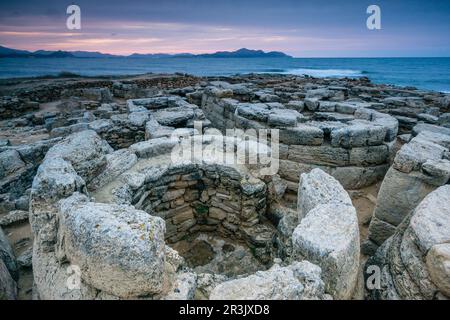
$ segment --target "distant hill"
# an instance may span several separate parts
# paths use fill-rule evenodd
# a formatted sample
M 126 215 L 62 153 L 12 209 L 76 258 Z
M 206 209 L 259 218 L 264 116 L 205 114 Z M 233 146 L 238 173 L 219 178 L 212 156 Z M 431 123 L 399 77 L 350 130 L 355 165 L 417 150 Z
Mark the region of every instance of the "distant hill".
M 78 58 L 113 58 L 117 56 L 110 54 L 106 54 L 98 52 L 80 51 L 74 51 L 69 53 Z
M 18 50 L 0 46 L 0 57 L 5 56 L 26 56 L 31 54 L 31 52 L 23 50 Z
M 291 57 L 281 52 L 273 51 L 267 53 L 261 50 L 252 50 L 244 48 L 235 51 L 222 51 L 210 54 L 200 54 L 196 57 L 219 58 L 280 58 Z
M 154 54 L 142 54 L 134 53 L 128 56 L 124 56 L 100 53 L 101 52 L 75 51 L 62 51 L 60 50 L 56 51 L 38 50 L 33 52 L 22 50 L 18 50 L 1 46 L 0 47 L 0 58 L 8 57 L 53 58 L 116 58 L 120 57 L 133 58 L 183 58 L 190 57 L 213 58 L 281 58 L 292 57 L 281 52 L 273 51 L 269 52 L 265 52 L 261 50 L 253 50 L 244 48 L 234 51 L 221 51 L 209 54 L 193 54 L 189 53 L 171 54 L 160 53 Z
M 31 55 L 35 57 L 54 58 L 60 58 L 73 57 L 75 56 L 71 53 L 66 51 L 57 50 L 59 51 L 45 51 L 41 50 L 33 53 Z
M 0 57 L 30 57 L 53 58 L 57 58 L 73 57 L 75 56 L 71 53 L 66 51 L 48 51 L 40 50 L 33 52 L 31 52 L 23 50 L 18 50 L 0 46 Z

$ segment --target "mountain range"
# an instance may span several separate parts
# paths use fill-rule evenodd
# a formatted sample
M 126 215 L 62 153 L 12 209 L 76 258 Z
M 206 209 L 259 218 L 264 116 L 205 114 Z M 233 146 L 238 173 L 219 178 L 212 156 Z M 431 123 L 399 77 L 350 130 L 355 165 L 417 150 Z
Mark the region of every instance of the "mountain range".
M 11 57 L 38 58 L 181 58 L 186 57 L 193 58 L 197 57 L 204 58 L 290 58 L 291 56 L 281 52 L 275 51 L 265 52 L 261 50 L 253 50 L 244 48 L 234 51 L 223 51 L 207 54 L 194 54 L 190 53 L 172 54 L 159 53 L 155 54 L 142 54 L 134 53 L 128 56 L 108 54 L 98 52 L 80 51 L 54 51 L 38 50 L 33 52 L 24 50 L 19 50 L 0 46 L 0 58 Z

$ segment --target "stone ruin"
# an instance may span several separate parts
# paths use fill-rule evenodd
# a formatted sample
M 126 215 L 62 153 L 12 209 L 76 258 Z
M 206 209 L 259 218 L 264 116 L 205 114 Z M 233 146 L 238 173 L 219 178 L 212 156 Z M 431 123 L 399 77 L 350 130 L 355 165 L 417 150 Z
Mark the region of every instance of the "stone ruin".
M 284 241 L 293 243 L 291 252 L 295 259 L 277 260 L 274 265 L 276 229 L 265 217 L 267 196 L 265 183 L 244 169 L 218 165 L 216 159 L 199 163 L 183 163 L 172 165 L 165 152 L 170 152 L 171 148 L 167 146 L 173 138 L 146 140 L 146 149 L 138 143 L 127 148 L 115 151 L 93 131 L 87 130 L 69 136 L 49 150 L 34 180 L 31 195 L 30 219 L 34 234 L 33 265 L 36 293 L 42 299 L 63 299 L 67 298 L 94 299 L 127 298 L 192 299 L 198 289 L 208 298 L 208 288 L 204 288 L 205 283 L 210 287 L 212 298 L 231 299 L 250 298 L 245 294 L 252 294 L 264 299 L 332 298 L 350 298 L 356 285 L 359 260 L 359 235 L 356 212 L 347 193 L 336 180 L 318 169 L 303 175 L 305 192 L 299 198 L 303 212 L 296 218 L 301 222 Z M 244 265 L 234 274 L 199 273 L 172 247 L 185 238 L 193 239 L 201 232 L 231 240 L 234 245 L 247 247 L 252 259 L 243 255 L 235 262 L 256 263 L 262 270 L 246 277 L 230 280 L 240 274 L 248 274 L 252 266 Z M 81 289 L 72 294 L 66 285 L 66 269 L 72 265 L 80 266 Z M 246 293 L 241 290 L 241 282 L 255 284 L 253 278 L 262 283 L 258 290 Z M 325 228 L 330 239 L 326 244 L 318 238 Z M 323 192 L 340 196 L 336 199 L 320 197 Z M 233 244 L 225 243 L 229 247 L 226 251 L 233 251 Z M 286 273 L 283 282 L 276 280 Z M 282 283 L 290 283 L 286 289 Z M 229 254 L 225 259 L 234 259 Z M 214 289 L 211 282 L 219 286 Z
M 448 211 L 450 168 L 449 97 L 445 95 L 413 89 L 371 84 L 367 79 L 317 79 L 306 77 L 255 75 L 220 78 L 201 78 L 180 75 L 118 80 L 74 80 L 63 83 L 37 85 L 31 88 L 8 89 L 9 98 L 3 93 L 1 131 L 7 138 L 0 138 L 0 224 L 8 233 L 15 225 L 31 223 L 33 243 L 19 258 L 0 228 L 0 298 L 15 299 L 23 270 L 32 268 L 34 299 L 395 299 L 446 299 L 450 298 L 449 267 L 450 215 Z M 372 217 L 367 221 L 368 233 L 355 204 L 355 195 L 381 182 Z M 267 164 L 228 164 L 221 161 L 238 150 L 258 157 L 265 153 L 278 161 L 278 172 L 269 173 Z M 216 150 L 207 157 L 182 157 L 196 142 L 204 150 Z M 256 140 L 255 130 L 264 129 L 280 139 L 266 143 Z M 366 285 L 375 266 L 380 270 L 380 286 L 374 289 Z M 225 141 L 231 143 L 231 149 L 223 148 Z M 234 134 L 222 136 L 231 129 Z
M 391 150 L 398 131 L 398 121 L 391 116 L 366 108 L 364 104 L 359 103 L 343 102 L 344 94 L 341 88 L 309 90 L 303 100 L 287 100 L 284 104 L 278 95 L 260 93 L 256 96 L 257 102 L 251 96 L 252 92 L 244 94 L 241 85 L 225 85 L 219 82 L 219 87 L 210 87 L 205 90 L 202 102 L 202 109 L 215 127 L 224 130 L 232 128 L 249 129 L 259 129 L 274 128 L 279 129 L 280 176 L 285 180 L 290 192 L 297 194 L 299 173 L 318 167 L 335 177 L 347 189 L 357 189 L 370 185 L 382 179 L 389 167 Z

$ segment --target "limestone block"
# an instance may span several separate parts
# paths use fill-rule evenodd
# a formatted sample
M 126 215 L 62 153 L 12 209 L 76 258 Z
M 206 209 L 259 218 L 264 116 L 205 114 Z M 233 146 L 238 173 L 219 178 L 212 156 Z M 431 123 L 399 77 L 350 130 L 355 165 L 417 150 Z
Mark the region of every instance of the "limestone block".
M 338 181 L 320 169 L 313 169 L 309 174 L 301 173 L 298 194 L 298 200 L 297 204 L 298 218 L 299 222 L 307 215 L 309 211 L 322 204 L 333 203 L 342 203 L 347 205 L 351 205 L 351 200 L 348 194 L 340 184 Z
M 309 261 L 317 264 L 321 267 L 325 284 L 326 292 L 331 293 L 335 299 L 350 299 L 356 286 L 359 263 L 359 254 L 360 250 L 359 241 L 359 231 L 357 218 L 355 208 L 351 205 L 333 202 L 331 203 L 319 205 L 309 211 L 294 231 L 292 237 L 293 245 L 295 252 Z
M 296 262 L 288 267 L 281 267 L 276 265 L 267 271 L 259 271 L 254 274 L 244 278 L 222 282 L 213 289 L 210 296 L 210 300 L 291 300 L 314 299 L 324 299 L 323 287 L 323 283 L 320 277 L 320 268 L 307 262 Z
M 69 262 L 80 267 L 82 280 L 96 288 L 121 297 L 130 297 L 149 294 L 156 294 L 161 292 L 163 284 L 164 262 L 165 251 L 164 236 L 165 225 L 163 220 L 128 206 L 111 205 L 81 201 L 77 194 L 61 202 L 61 215 L 58 240 Z
M 322 145 L 324 137 L 324 132 L 320 129 L 316 127 L 308 125 L 302 124 L 298 124 L 295 128 L 288 128 L 280 130 L 279 135 L 280 142 L 285 144 L 292 145 Z

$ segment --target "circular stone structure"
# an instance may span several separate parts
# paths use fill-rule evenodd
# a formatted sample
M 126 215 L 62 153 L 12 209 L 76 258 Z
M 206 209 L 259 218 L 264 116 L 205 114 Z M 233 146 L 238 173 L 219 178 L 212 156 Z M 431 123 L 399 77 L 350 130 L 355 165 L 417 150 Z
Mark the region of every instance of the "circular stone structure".
M 269 223 L 263 221 L 266 208 L 266 185 L 262 180 L 255 178 L 245 166 L 218 164 L 216 157 L 208 160 L 173 162 L 171 148 L 167 148 L 165 155 L 159 146 L 163 144 L 176 147 L 171 138 L 161 138 L 142 142 L 131 146 L 130 150 L 139 155 L 133 167 L 117 176 L 114 181 L 92 192 L 94 200 L 104 203 L 127 204 L 163 219 L 166 227 L 165 239 L 168 244 L 173 244 L 191 237 L 198 233 L 207 232 L 245 243 L 257 259 L 263 264 L 272 263 L 272 240 L 276 229 Z M 152 156 L 156 152 L 149 149 L 159 148 L 158 155 Z M 207 136 L 198 136 L 203 140 L 209 140 Z
M 273 239 L 277 229 L 265 218 L 267 191 L 265 182 L 256 177 L 243 165 L 220 164 L 223 152 L 209 153 L 207 158 L 185 160 L 177 157 L 190 145 L 181 143 L 191 136 L 176 136 L 152 139 L 115 151 L 93 131 L 87 130 L 72 135 L 50 149 L 34 180 L 31 198 L 31 221 L 35 235 L 33 259 L 37 289 L 42 299 L 65 298 L 95 299 L 99 289 L 103 298 L 152 296 L 161 299 L 177 282 L 178 270 L 184 259 L 172 247 L 181 249 L 192 268 L 234 276 L 267 269 L 272 264 L 274 256 Z M 81 276 L 81 289 L 75 293 L 62 283 L 66 269 L 74 266 Z M 215 139 L 224 140 L 221 136 L 206 136 L 195 136 L 212 149 Z M 225 271 L 218 266 L 225 262 L 229 264 Z M 235 139 L 237 149 L 242 142 Z M 195 277 L 195 273 L 189 273 L 189 277 Z
M 205 89 L 202 100 L 202 109 L 214 127 L 221 129 L 238 128 L 246 130 L 261 129 L 279 129 L 280 176 L 288 183 L 288 192 L 297 193 L 299 173 L 308 172 L 314 168 L 320 168 L 334 177 L 347 189 L 359 189 L 373 184 L 383 178 L 389 167 L 393 144 L 398 132 L 398 122 L 394 117 L 366 108 L 362 102 L 342 102 L 344 93 L 342 89 L 330 90 L 310 90 L 304 100 L 293 100 L 281 103 L 282 99 L 278 96 L 259 93 L 243 98 L 241 85 L 237 84 L 217 83 Z
M 278 231 L 266 216 L 271 178 L 261 175 L 263 165 L 244 165 L 221 162 L 227 152 L 220 152 L 225 137 L 217 135 L 191 135 L 182 130 L 183 134 L 139 142 L 126 149 L 114 150 L 92 130 L 86 130 L 69 136 L 49 150 L 34 180 L 31 195 L 31 223 L 34 235 L 33 268 L 37 297 L 44 299 L 121 299 L 125 298 L 178 299 L 208 298 L 221 299 L 244 299 L 249 297 L 234 286 L 257 286 L 247 293 L 267 299 L 330 299 L 329 292 L 338 299 L 351 297 L 357 280 L 343 272 L 333 277 L 335 267 L 353 271 L 359 260 L 359 243 L 356 213 L 345 191 L 335 179 L 318 169 L 303 178 L 314 186 L 320 183 L 327 190 L 335 190 L 326 203 L 339 205 L 337 213 L 335 205 L 329 205 L 316 214 L 312 208 L 323 203 L 316 196 L 324 190 L 312 189 L 300 199 L 302 211 L 290 225 L 291 230 L 279 238 Z M 331 234 L 340 235 L 329 242 L 325 251 L 320 244 L 299 240 L 321 232 L 316 225 L 308 221 L 322 216 L 320 225 Z M 246 149 L 247 153 L 268 151 L 267 147 L 234 137 L 234 150 Z M 203 151 L 199 157 L 195 152 L 191 158 L 182 155 L 188 154 L 198 138 Z M 290 254 L 281 261 L 279 252 L 289 250 Z M 330 215 L 341 221 L 336 227 L 333 219 L 326 219 Z M 335 292 L 343 285 L 346 289 L 344 293 Z M 221 283 L 223 287 L 212 292 Z

